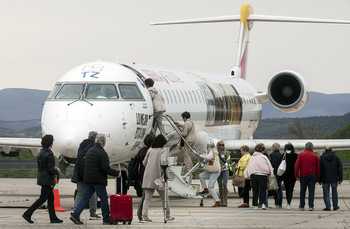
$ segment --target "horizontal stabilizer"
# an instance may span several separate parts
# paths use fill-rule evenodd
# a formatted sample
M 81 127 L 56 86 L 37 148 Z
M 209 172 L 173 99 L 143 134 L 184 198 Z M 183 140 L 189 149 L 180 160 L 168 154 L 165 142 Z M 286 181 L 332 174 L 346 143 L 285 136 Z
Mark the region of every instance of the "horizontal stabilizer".
M 311 18 L 293 17 L 277 16 L 261 15 L 257 15 L 253 14 L 247 17 L 247 21 L 252 22 L 283 22 L 306 23 L 319 23 L 340 24 L 350 24 L 350 21 L 344 20 L 322 19 Z M 161 25 L 182 24 L 205 23 L 225 22 L 229 22 L 240 21 L 241 18 L 240 15 L 235 15 L 231 16 L 211 17 L 207 18 L 189 19 L 160 22 L 156 22 L 150 24 L 152 25 Z

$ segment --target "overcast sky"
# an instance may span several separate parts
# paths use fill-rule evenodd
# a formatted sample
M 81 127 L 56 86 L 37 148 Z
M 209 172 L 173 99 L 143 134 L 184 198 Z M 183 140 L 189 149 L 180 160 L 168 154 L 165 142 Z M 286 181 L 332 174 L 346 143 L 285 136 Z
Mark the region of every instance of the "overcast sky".
M 239 15 L 241 4 L 246 2 L 251 4 L 256 14 L 350 20 L 350 0 L 263 0 L 240 1 L 230 0 L 178 0 L 174 1 L 158 0 L 38 0 L 0 0 L 0 74 L 1 80 L 0 89 L 9 88 L 25 88 L 51 90 L 56 81 L 66 72 L 78 65 L 100 59 L 115 62 L 144 64 L 165 67 L 228 74 L 234 65 L 236 56 L 239 22 L 204 24 L 163 26 L 150 26 L 149 23 L 157 21 L 218 16 Z M 281 70 L 294 70 L 303 75 L 307 81 L 311 91 L 327 93 L 349 93 L 350 77 L 350 25 L 307 24 L 283 23 L 256 23 L 250 34 L 250 41 L 247 71 L 247 79 L 257 90 L 266 91 L 268 81 L 273 74 Z

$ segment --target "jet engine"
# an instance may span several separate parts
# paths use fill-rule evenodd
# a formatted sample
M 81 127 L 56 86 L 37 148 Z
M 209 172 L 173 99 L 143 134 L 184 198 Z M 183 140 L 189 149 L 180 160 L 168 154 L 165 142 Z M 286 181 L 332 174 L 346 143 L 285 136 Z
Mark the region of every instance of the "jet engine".
M 282 112 L 287 113 L 292 113 L 297 111 L 304 107 L 307 102 L 309 96 L 309 92 L 306 83 L 305 79 L 299 74 L 295 72 L 287 70 L 285 70 L 277 73 L 272 77 L 268 85 L 267 94 L 270 101 L 273 107 Z

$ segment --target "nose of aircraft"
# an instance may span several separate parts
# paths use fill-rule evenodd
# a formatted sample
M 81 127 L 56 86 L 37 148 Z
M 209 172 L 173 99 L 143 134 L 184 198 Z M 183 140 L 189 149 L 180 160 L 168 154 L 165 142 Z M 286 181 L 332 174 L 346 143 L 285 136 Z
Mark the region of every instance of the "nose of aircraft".
M 53 152 L 56 154 L 60 154 L 70 158 L 75 158 L 77 154 L 77 150 L 82 140 L 87 138 L 90 131 L 95 130 L 87 124 L 80 121 L 71 121 L 69 122 L 64 122 L 56 127 L 54 131 L 54 141 Z

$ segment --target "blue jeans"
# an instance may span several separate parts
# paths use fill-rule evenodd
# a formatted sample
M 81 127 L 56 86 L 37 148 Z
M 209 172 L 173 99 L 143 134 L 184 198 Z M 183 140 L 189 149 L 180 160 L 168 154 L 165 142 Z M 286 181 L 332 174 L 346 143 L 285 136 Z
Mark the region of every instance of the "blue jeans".
M 97 195 L 100 199 L 101 208 L 102 212 L 103 220 L 105 222 L 110 220 L 110 214 L 108 201 L 108 197 L 105 185 L 97 184 L 85 184 L 85 188 L 84 193 L 76 208 L 73 214 L 79 218 L 80 218 L 80 215 L 82 211 L 83 211 L 85 206 L 90 199 L 96 190 Z
M 316 178 L 316 174 L 311 174 L 313 175 L 309 175 L 301 177 L 300 178 L 300 206 L 298 207 L 303 208 L 304 208 L 305 204 L 305 198 L 306 191 L 307 187 L 309 191 L 308 202 L 309 208 L 313 208 L 314 206 L 314 197 Z
M 204 180 L 209 178 L 209 186 L 208 188 L 212 196 L 215 201 L 216 202 L 220 200 L 214 188 L 215 184 L 216 181 L 220 174 L 220 172 L 215 173 L 207 172 L 209 171 L 205 171 L 201 173 L 200 172 L 199 177 L 200 181 L 203 188 L 207 188 L 206 181 Z
M 331 205 L 330 204 L 330 186 L 332 189 L 332 199 L 333 207 L 336 208 L 338 207 L 338 202 L 337 183 L 324 183 L 322 184 L 323 190 L 323 197 L 326 207 L 326 208 L 330 209 Z
M 217 180 L 219 187 L 219 189 L 225 189 L 225 190 L 227 189 L 227 185 L 229 176 L 229 170 L 227 169 L 228 170 L 221 171 L 221 172 Z
M 276 207 L 277 205 L 281 206 L 282 204 L 283 195 L 282 188 L 281 184 L 282 180 L 279 176 L 277 176 L 278 190 L 276 190 L 276 193 L 274 197 Z

